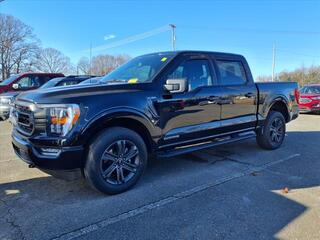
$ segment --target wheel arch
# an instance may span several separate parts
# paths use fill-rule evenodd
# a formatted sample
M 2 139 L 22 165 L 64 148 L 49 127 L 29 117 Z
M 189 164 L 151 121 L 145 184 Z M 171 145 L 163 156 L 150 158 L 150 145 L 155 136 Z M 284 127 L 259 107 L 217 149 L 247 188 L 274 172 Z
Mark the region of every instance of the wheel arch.
M 114 127 L 122 127 L 127 128 L 139 134 L 143 139 L 147 147 L 149 153 L 153 152 L 154 144 L 153 136 L 156 134 L 157 128 L 153 122 L 146 116 L 142 113 L 131 109 L 119 109 L 115 111 L 108 111 L 100 114 L 87 123 L 81 133 L 82 137 L 80 137 L 85 148 L 88 149 L 88 145 L 94 140 L 99 133 L 107 128 Z
M 286 122 L 288 122 L 290 121 L 290 117 L 288 105 L 288 101 L 283 97 L 282 98 L 281 96 L 274 99 L 273 100 L 270 104 L 267 112 L 268 115 L 270 111 L 276 111 L 281 113 L 284 117 Z

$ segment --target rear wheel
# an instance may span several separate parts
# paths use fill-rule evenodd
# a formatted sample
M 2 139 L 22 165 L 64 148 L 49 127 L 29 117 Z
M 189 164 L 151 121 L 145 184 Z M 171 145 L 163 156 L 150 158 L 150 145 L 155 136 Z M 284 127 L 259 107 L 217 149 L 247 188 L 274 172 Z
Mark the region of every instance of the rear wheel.
M 257 142 L 259 146 L 265 149 L 270 150 L 276 149 L 280 147 L 284 139 L 286 130 L 286 123 L 284 117 L 280 112 L 272 111 L 271 111 L 268 116 L 263 127 L 257 131 Z
M 115 194 L 123 192 L 134 186 L 141 176 L 145 169 L 147 164 L 147 150 L 143 139 L 135 132 L 129 129 L 118 127 L 114 127 L 106 130 L 97 136 L 90 146 L 88 157 L 84 171 L 86 177 L 92 186 L 96 189 L 104 193 L 111 194 Z

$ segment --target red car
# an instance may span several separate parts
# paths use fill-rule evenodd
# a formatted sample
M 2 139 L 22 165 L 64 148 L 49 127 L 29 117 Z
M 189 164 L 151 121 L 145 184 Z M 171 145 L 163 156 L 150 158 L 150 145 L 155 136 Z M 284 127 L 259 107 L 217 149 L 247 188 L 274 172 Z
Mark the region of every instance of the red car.
M 320 113 L 320 84 L 313 84 L 311 85 L 307 85 L 300 89 L 300 97 L 299 104 L 300 112 L 315 112 Z
M 32 90 L 37 88 L 41 86 L 48 81 L 53 78 L 60 77 L 64 77 L 64 75 L 60 73 L 34 73 L 28 72 L 30 73 L 25 73 L 16 75 L 12 75 L 11 77 L 0 82 L 0 94 L 2 93 L 16 91 L 23 91 Z

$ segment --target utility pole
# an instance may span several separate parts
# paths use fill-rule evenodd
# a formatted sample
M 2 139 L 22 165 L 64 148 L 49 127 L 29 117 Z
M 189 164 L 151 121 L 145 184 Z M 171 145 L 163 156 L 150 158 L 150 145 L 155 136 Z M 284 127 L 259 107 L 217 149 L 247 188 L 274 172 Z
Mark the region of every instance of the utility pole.
M 89 65 L 89 74 L 91 77 L 92 72 L 91 74 L 92 69 L 91 71 L 92 67 L 92 42 L 90 42 L 90 50 Z
M 175 51 L 176 49 L 176 34 L 175 29 L 176 31 L 176 25 L 172 24 L 169 24 L 169 25 L 172 29 L 172 50 Z
M 272 83 L 275 79 L 275 72 L 276 58 L 276 51 L 275 42 L 273 45 L 273 55 L 272 70 Z

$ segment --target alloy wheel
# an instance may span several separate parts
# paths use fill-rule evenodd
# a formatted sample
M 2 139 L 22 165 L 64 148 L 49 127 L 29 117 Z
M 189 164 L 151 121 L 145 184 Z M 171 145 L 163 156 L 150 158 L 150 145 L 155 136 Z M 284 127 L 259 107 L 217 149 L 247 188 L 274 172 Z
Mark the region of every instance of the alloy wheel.
M 132 142 L 128 140 L 117 140 L 108 146 L 104 152 L 101 158 L 101 174 L 104 180 L 109 183 L 115 185 L 120 185 L 125 183 L 131 180 L 135 175 L 137 171 L 140 164 L 139 151 L 136 145 Z
M 282 140 L 284 133 L 284 125 L 283 121 L 279 118 L 275 118 L 272 122 L 270 128 L 270 133 L 271 141 L 275 143 L 280 143 Z

